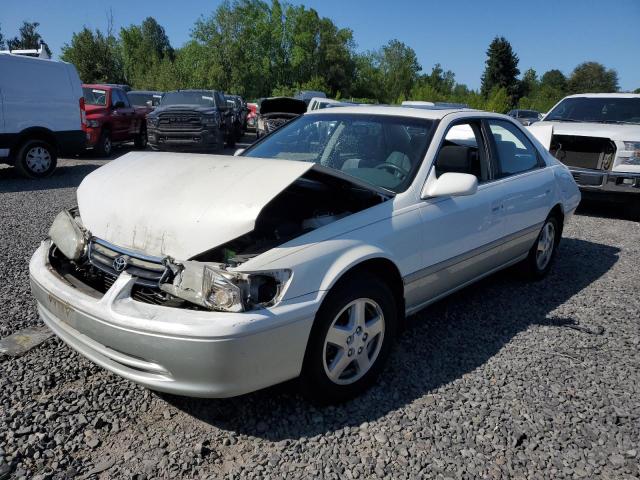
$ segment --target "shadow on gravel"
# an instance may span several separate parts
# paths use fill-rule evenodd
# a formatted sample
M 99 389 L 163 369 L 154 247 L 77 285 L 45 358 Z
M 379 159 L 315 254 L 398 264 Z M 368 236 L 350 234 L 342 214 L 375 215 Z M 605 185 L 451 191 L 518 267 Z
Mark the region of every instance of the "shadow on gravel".
M 0 193 L 6 193 L 49 190 L 54 189 L 73 188 L 77 187 L 86 175 L 101 166 L 101 164 L 93 163 L 85 164 L 62 165 L 57 168 L 52 176 L 44 179 L 30 179 L 22 177 L 15 168 L 4 168 L 0 169 Z
M 576 212 L 577 215 L 592 217 L 607 218 L 634 221 L 640 221 L 640 198 L 640 194 L 632 194 L 633 198 L 626 196 L 600 198 L 594 195 L 584 195 Z
M 321 408 L 313 406 L 298 395 L 294 381 L 232 399 L 193 399 L 162 394 L 162 398 L 177 408 L 202 421 L 228 431 L 261 437 L 274 441 L 307 437 L 378 419 L 393 411 L 413 402 L 423 403 L 425 409 L 435 398 L 427 396 L 441 386 L 447 384 L 480 367 L 503 348 L 516 334 L 536 325 L 558 328 L 577 324 L 574 319 L 550 317 L 550 313 L 607 272 L 617 260 L 619 249 L 578 239 L 564 239 L 550 275 L 541 282 L 527 282 L 513 268 L 496 274 L 437 303 L 410 318 L 408 327 L 398 340 L 388 366 L 376 385 L 365 394 L 343 405 Z

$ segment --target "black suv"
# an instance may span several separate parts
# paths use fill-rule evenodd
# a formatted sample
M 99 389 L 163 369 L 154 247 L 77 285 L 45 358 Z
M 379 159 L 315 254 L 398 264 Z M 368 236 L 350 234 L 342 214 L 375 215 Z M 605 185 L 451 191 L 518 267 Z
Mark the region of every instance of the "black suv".
M 247 116 L 249 110 L 243 98 L 238 95 L 232 95 L 226 94 L 225 97 L 229 106 L 233 108 L 235 121 L 234 126 L 236 133 L 236 138 L 239 140 L 244 134 L 247 129 Z
M 159 106 L 152 112 L 147 115 L 148 144 L 155 150 L 212 151 L 222 150 L 226 141 L 227 147 L 234 147 L 236 140 L 234 128 L 234 114 L 227 104 L 224 94 L 218 91 L 208 90 L 180 90 L 168 92 L 163 96 Z

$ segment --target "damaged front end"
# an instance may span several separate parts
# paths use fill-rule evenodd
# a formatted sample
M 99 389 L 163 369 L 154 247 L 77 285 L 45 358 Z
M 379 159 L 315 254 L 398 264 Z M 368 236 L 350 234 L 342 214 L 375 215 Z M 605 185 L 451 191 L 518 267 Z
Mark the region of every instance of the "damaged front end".
M 82 291 L 98 297 L 106 293 L 123 271 L 136 278 L 130 296 L 136 301 L 168 307 L 233 312 L 239 312 L 276 305 L 282 298 L 293 277 L 293 271 L 286 269 L 242 272 L 242 265 L 252 258 L 315 230 L 388 200 L 392 195 L 385 191 L 367 187 L 317 166 L 309 170 L 277 195 L 263 207 L 255 219 L 254 228 L 246 233 L 185 260 L 166 255 L 149 255 L 133 249 L 120 247 L 95 236 L 84 226 L 77 209 L 61 212 L 55 220 L 49 232 L 52 244 L 49 254 L 49 261 L 53 269 L 69 283 Z

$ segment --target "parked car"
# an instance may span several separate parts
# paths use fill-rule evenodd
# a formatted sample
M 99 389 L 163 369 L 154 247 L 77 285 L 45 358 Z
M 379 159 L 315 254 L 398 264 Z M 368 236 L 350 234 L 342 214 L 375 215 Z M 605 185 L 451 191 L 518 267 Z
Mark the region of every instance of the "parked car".
M 85 135 L 82 124 L 85 118 L 84 104 L 80 79 L 74 66 L 68 63 L 2 53 L 0 59 L 0 163 L 12 164 L 24 176 L 38 178 L 49 176 L 55 171 L 58 155 L 76 155 L 85 149 Z
M 247 115 L 247 130 L 252 131 L 256 131 L 257 121 L 257 109 L 258 105 L 255 103 L 247 103 L 248 112 Z
M 304 101 L 307 106 L 312 98 L 327 98 L 326 93 L 319 91 L 300 91 L 293 97 L 297 99 Z
M 306 112 L 307 105 L 304 101 L 295 99 L 290 97 L 274 97 L 264 99 L 260 102 L 256 133 L 257 139 L 271 132 L 280 127 L 292 119 Z
M 331 105 L 339 105 L 342 103 L 344 103 L 337 100 L 320 97 L 313 97 L 309 102 L 307 107 L 307 111 L 310 112 L 312 111 L 326 108 Z
M 568 96 L 555 105 L 542 120 L 529 128 L 551 152 L 556 158 L 568 166 L 581 190 L 602 199 L 606 198 L 616 201 L 626 202 L 636 215 L 640 215 L 640 94 L 584 94 Z
M 42 320 L 69 345 L 104 368 L 155 390 L 190 396 L 225 397 L 242 394 L 299 376 L 303 390 L 313 400 L 333 402 L 352 397 L 371 385 L 382 369 L 405 316 L 502 268 L 516 264 L 538 279 L 550 270 L 564 226 L 577 206 L 581 195 L 568 170 L 510 117 L 486 112 L 358 106 L 321 110 L 296 118 L 235 157 L 227 156 L 132 152 L 88 174 L 77 190 L 78 208 L 61 212 L 30 262 L 31 284 Z
M 237 141 L 240 140 L 247 128 L 247 119 L 248 109 L 244 100 L 240 95 L 225 95 L 227 102 L 231 102 L 230 107 L 231 105 L 234 116 L 234 122 L 233 124 Z
M 508 115 L 515 119 L 523 125 L 528 126 L 540 120 L 542 117 L 541 113 L 534 110 L 515 109 L 508 112 Z
M 163 95 L 164 95 L 164 92 L 156 91 L 128 91 L 127 95 L 132 105 L 139 107 L 145 107 L 149 109 L 149 112 L 155 109 L 159 105 Z
M 130 102 L 126 92 L 120 88 L 101 84 L 83 84 L 82 88 L 83 92 L 87 120 L 86 124 L 87 146 L 92 149 L 99 156 L 105 157 L 111 155 L 114 144 L 133 141 L 137 148 L 145 148 L 147 144 L 147 133 L 145 121 L 145 117 L 148 111 L 146 107 L 141 108 L 133 106 Z
M 179 90 L 166 93 L 157 108 L 147 116 L 147 122 L 150 146 L 157 150 L 175 150 L 209 152 L 223 149 L 225 142 L 230 147 L 235 146 L 236 140 L 233 111 L 227 104 L 224 94 L 220 91 L 208 90 Z

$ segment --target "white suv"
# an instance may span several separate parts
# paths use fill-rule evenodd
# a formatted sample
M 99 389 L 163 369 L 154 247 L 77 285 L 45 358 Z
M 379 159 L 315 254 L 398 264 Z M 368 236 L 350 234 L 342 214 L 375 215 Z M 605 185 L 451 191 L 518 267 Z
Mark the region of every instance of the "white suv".
M 0 163 L 13 164 L 23 175 L 33 178 L 45 177 L 52 174 L 56 167 L 58 154 L 76 154 L 84 150 L 86 138 L 83 128 L 84 110 L 84 103 L 80 79 L 74 65 L 67 63 L 10 54 L 0 53 L 0 136 Z

